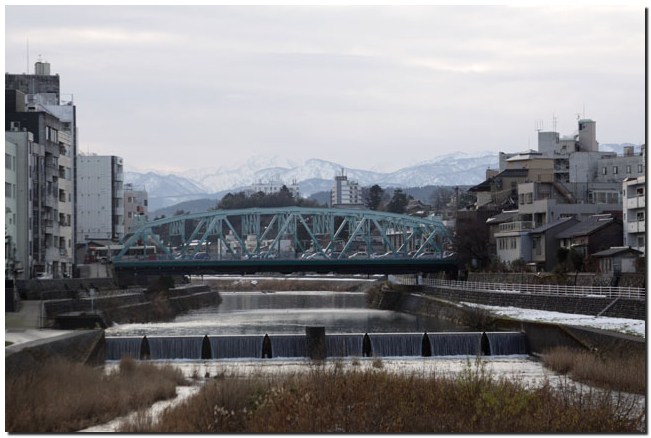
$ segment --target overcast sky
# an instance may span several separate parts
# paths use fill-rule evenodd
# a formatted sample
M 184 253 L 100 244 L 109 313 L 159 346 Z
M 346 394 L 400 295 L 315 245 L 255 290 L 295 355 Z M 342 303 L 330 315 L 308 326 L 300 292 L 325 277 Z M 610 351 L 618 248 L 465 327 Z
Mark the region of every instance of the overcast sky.
M 504 151 L 513 152 L 536 147 L 536 127 L 552 130 L 555 115 L 557 131 L 564 135 L 576 131 L 578 114 L 597 121 L 597 140 L 601 143 L 645 142 L 645 19 L 643 6 L 603 7 L 584 5 L 566 8 L 553 7 L 441 6 L 195 6 L 5 6 L 5 72 L 33 74 L 33 64 L 41 56 L 61 78 L 62 98 L 73 98 L 77 109 L 81 151 L 124 157 L 127 169 L 172 171 L 225 166 L 258 155 L 276 155 L 298 161 L 316 157 L 356 168 L 391 170 L 453 152 Z

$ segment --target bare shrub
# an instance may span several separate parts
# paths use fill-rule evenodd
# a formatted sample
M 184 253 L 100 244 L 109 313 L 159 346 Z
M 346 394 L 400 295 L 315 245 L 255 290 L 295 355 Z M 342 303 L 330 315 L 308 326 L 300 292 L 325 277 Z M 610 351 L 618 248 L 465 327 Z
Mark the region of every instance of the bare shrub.
M 20 433 L 72 432 L 105 422 L 136 409 L 149 406 L 156 401 L 176 396 L 176 386 L 184 381 L 182 373 L 170 366 L 157 367 L 151 364 L 141 364 L 129 359 L 122 360 L 117 371 L 106 373 L 101 369 L 61 359 L 52 359 L 38 369 L 15 376 L 5 376 L 6 431 Z
M 570 386 L 558 390 L 547 384 L 537 389 L 527 389 L 518 381 L 494 378 L 479 360 L 472 363 L 456 378 L 393 374 L 383 370 L 373 369 L 363 371 L 358 368 L 347 370 L 335 367 L 311 367 L 306 373 L 280 377 L 254 377 L 216 381 L 204 386 L 197 395 L 164 415 L 151 432 L 264 433 L 321 433 L 336 432 L 359 433 L 490 433 L 593 432 L 635 432 L 645 428 L 642 417 L 632 415 L 630 408 L 602 394 L 580 391 Z
M 567 374 L 574 380 L 610 389 L 640 394 L 646 394 L 646 357 L 642 354 L 634 354 L 624 357 L 615 357 L 601 356 L 593 352 L 575 350 L 564 347 L 558 347 L 551 350 L 542 356 L 544 365 L 549 368 L 561 374 Z

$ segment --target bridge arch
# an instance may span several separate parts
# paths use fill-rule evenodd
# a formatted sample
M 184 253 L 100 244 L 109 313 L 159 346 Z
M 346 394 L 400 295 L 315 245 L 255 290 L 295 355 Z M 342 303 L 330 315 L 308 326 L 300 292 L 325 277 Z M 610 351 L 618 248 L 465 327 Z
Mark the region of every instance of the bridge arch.
M 427 258 L 442 259 L 446 249 L 451 242 L 451 234 L 440 220 L 370 210 L 292 207 L 258 208 L 231 210 L 217 210 L 158 219 L 143 224 L 123 240 L 121 248 L 112 261 L 142 260 L 237 260 L 268 259 L 337 260 L 356 258 Z

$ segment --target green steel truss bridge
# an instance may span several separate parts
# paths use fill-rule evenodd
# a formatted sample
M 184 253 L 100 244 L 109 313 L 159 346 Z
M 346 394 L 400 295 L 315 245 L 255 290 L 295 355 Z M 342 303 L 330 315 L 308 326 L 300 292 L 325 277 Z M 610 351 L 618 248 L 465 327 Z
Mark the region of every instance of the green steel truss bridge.
M 454 260 L 446 256 L 451 243 L 451 233 L 439 220 L 427 219 L 370 210 L 283 207 L 233 210 L 218 210 L 165 218 L 141 224 L 137 230 L 125 239 L 111 260 L 117 273 L 167 274 L 209 274 L 271 272 L 326 272 L 375 274 L 456 271 Z

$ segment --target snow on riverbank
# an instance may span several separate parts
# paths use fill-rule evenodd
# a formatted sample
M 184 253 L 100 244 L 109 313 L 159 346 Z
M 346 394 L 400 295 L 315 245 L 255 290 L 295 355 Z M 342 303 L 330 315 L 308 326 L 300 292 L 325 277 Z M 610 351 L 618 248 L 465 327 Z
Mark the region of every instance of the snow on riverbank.
M 525 321 L 530 321 L 556 323 L 572 326 L 580 326 L 596 328 L 606 330 L 638 336 L 645 338 L 646 333 L 644 320 L 573 314 L 532 309 L 527 309 L 512 307 L 502 307 L 485 305 L 467 302 L 462 302 L 461 304 L 471 307 L 479 308 L 487 310 L 492 313 L 502 316 Z

